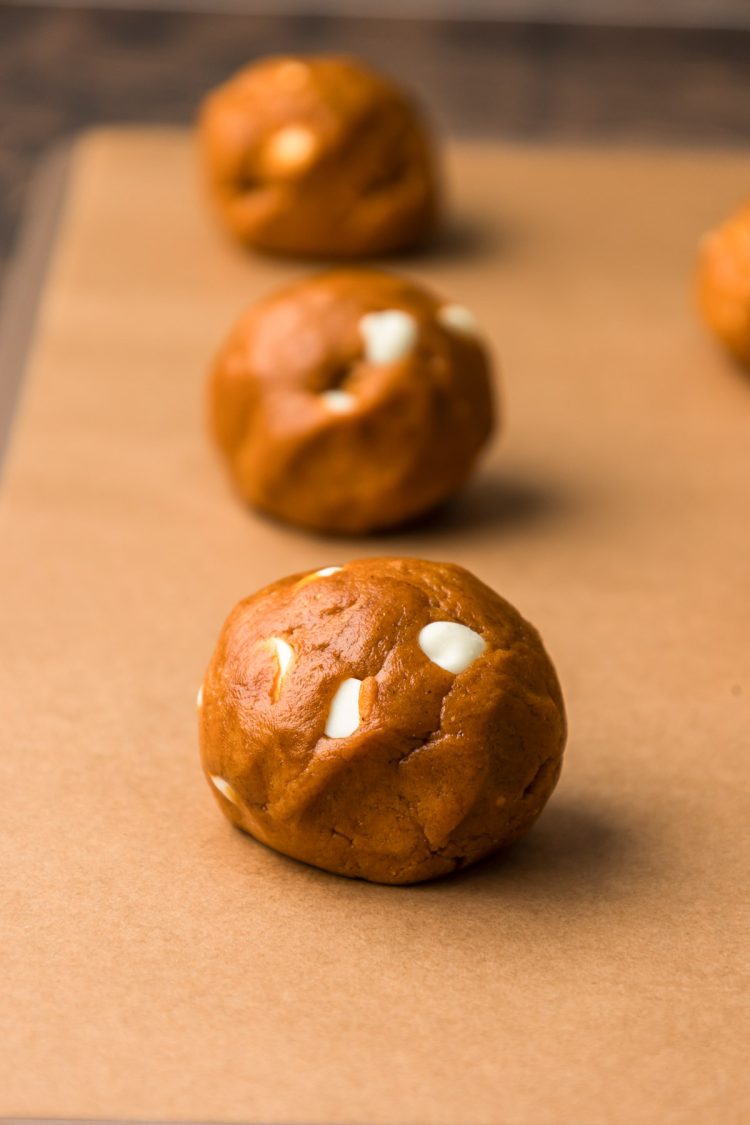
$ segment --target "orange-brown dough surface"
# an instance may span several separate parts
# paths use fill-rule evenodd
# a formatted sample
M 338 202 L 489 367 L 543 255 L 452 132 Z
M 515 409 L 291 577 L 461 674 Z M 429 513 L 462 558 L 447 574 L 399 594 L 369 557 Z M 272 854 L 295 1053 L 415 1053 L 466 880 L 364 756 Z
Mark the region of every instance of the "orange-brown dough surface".
M 519 838 L 536 820 L 558 780 L 566 735 L 565 713 L 558 679 L 537 632 L 502 598 L 460 566 L 411 559 L 376 558 L 284 578 L 239 603 L 225 623 L 198 697 L 202 766 L 222 810 L 232 823 L 276 850 L 332 872 L 393 884 L 427 880 L 470 864 Z
M 698 296 L 700 308 L 707 324 L 731 354 L 743 364 L 750 367 L 750 200 L 742 208 L 715 230 L 706 235 L 701 245 L 698 272 Z
M 432 146 L 423 121 L 409 98 L 388 80 L 346 57 L 284 57 L 270 58 L 246 67 L 205 98 L 199 117 L 199 144 L 205 179 L 216 211 L 225 228 L 242 243 L 272 252 L 300 256 L 347 258 L 382 254 L 422 242 L 433 228 L 437 207 L 437 189 Z
M 399 277 L 368 270 L 343 270 L 313 277 L 281 290 L 251 307 L 237 323 L 215 361 L 210 383 L 211 426 L 238 492 L 254 505 L 292 523 L 324 532 L 360 533 L 396 525 L 426 511 L 458 490 L 468 477 L 494 425 L 489 359 L 469 312 Z

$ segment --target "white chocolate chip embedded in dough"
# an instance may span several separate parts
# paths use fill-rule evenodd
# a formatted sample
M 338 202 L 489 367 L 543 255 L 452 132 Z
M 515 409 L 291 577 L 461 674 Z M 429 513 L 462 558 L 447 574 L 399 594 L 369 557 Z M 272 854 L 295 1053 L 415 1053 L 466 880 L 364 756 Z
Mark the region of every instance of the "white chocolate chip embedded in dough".
M 421 649 L 430 660 L 447 671 L 457 674 L 466 669 L 486 649 L 486 642 L 477 632 L 458 622 L 438 621 L 426 625 L 419 633 L 418 642 Z
M 284 639 L 276 637 L 272 637 L 270 641 L 275 653 L 278 664 L 278 676 L 276 686 L 277 691 L 280 689 L 281 683 L 289 667 L 294 655 L 292 647 Z
M 345 391 L 339 390 L 330 390 L 322 392 L 320 396 L 327 408 L 334 413 L 347 413 L 353 410 L 356 404 L 354 396 Z
M 203 684 L 201 684 L 198 690 L 196 702 L 197 708 L 200 709 L 203 704 Z
M 231 803 L 237 807 L 240 803 L 239 798 L 236 792 L 230 784 L 224 779 L 217 775 L 209 775 L 212 783 L 217 790 Z
M 334 739 L 349 737 L 356 730 L 360 723 L 359 704 L 359 697 L 362 681 L 355 678 L 348 678 L 340 684 L 332 700 L 325 728 L 325 736 Z
M 318 579 L 328 577 L 339 572 L 344 568 L 336 565 L 323 568 L 304 576 L 297 584 L 298 587 L 306 585 Z
M 417 339 L 418 331 L 417 322 L 410 314 L 395 309 L 369 313 L 362 317 L 359 324 L 360 333 L 364 342 L 366 361 L 376 364 L 390 364 L 401 360 L 413 350 Z
M 470 336 L 478 336 L 479 330 L 477 321 L 473 313 L 463 306 L 455 304 L 443 305 L 438 311 L 437 319 L 441 326 L 451 331 Z
M 307 126 L 297 125 L 289 125 L 280 129 L 269 138 L 264 150 L 264 163 L 276 173 L 281 175 L 297 172 L 306 166 L 314 156 L 318 143 L 314 134 Z

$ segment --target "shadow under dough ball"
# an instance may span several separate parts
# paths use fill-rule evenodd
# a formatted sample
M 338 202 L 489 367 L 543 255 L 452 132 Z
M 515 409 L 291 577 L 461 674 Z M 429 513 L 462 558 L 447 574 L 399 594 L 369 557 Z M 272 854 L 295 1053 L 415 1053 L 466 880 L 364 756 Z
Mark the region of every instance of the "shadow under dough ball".
M 248 66 L 204 98 L 199 117 L 199 145 L 206 182 L 217 213 L 225 228 L 242 243 L 272 252 L 291 255 L 345 258 L 378 255 L 422 243 L 435 225 L 438 193 L 432 143 L 420 115 L 406 95 L 390 82 L 352 59 L 340 57 L 277 57 Z
M 743 365 L 750 367 L 750 199 L 742 208 L 715 230 L 708 233 L 701 243 L 697 280 L 699 305 L 705 321 L 727 350 Z
M 209 389 L 213 431 L 239 493 L 257 507 L 291 523 L 320 531 L 353 534 L 394 526 L 426 511 L 458 490 L 469 475 L 493 427 L 493 404 L 488 357 L 470 313 L 461 306 L 444 303 L 421 287 L 391 275 L 353 270 L 320 275 L 283 289 L 250 308 L 236 325 L 215 362 Z
M 558 781 L 566 736 L 565 712 L 558 680 L 536 630 L 506 601 L 460 566 L 411 559 L 375 558 L 284 578 L 239 603 L 224 625 L 198 697 L 201 762 L 221 808 L 233 824 L 279 852 L 339 874 L 395 885 L 431 879 L 475 862 L 522 836 L 537 818 Z

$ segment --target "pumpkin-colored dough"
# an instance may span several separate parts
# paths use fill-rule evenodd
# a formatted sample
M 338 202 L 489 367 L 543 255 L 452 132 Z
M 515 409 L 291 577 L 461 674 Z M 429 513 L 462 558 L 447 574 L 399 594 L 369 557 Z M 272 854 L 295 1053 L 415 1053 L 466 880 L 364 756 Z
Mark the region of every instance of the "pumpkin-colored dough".
M 706 235 L 701 244 L 698 272 L 698 301 L 704 320 L 727 350 L 743 365 L 750 367 L 750 201 L 715 230 Z
M 313 277 L 281 290 L 252 306 L 239 320 L 216 359 L 210 381 L 211 425 L 237 491 L 250 503 L 286 521 L 318 531 L 355 534 L 397 525 L 426 511 L 456 492 L 468 478 L 493 426 L 493 401 L 488 354 L 465 309 L 445 302 L 415 283 L 371 270 L 344 270 Z
M 229 233 L 244 244 L 274 253 L 329 258 L 364 257 L 392 252 L 424 241 L 435 225 L 438 193 L 432 145 L 422 118 L 408 97 L 389 81 L 349 57 L 273 57 L 246 67 L 206 97 L 199 116 L 198 136 L 205 181 L 217 215 Z
M 282 579 L 239 603 L 224 625 L 198 698 L 202 766 L 222 811 L 233 824 L 277 851 L 338 874 L 395 884 L 428 880 L 473 863 L 522 836 L 539 816 L 559 777 L 566 734 L 564 706 L 555 671 L 538 635 L 510 604 L 460 566 L 412 559 L 375 558 Z

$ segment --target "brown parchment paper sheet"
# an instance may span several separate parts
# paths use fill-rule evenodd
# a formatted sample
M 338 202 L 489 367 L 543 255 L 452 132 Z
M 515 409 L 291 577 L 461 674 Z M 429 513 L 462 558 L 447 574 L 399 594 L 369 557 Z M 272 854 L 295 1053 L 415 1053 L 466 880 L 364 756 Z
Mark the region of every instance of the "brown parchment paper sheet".
M 321 1123 L 729 1123 L 747 1120 L 746 920 L 747 770 L 750 728 L 750 382 L 718 353 L 694 320 L 690 284 L 697 236 L 750 190 L 750 155 L 606 152 L 465 146 L 448 154 L 457 227 L 441 251 L 395 263 L 474 309 L 504 366 L 505 431 L 462 501 L 417 529 L 368 541 L 319 540 L 260 519 L 237 505 L 204 437 L 202 392 L 208 357 L 243 304 L 306 268 L 241 254 L 222 240 L 197 200 L 190 138 L 176 131 L 128 131 L 93 134 L 80 143 L 2 490 L 0 529 L 2 971 L 0 1113 Z M 231 829 L 219 815 L 198 768 L 193 700 L 222 619 L 239 597 L 282 574 L 380 552 L 455 559 L 510 598 L 541 630 L 565 686 L 571 732 L 564 778 L 547 812 L 527 840 L 496 861 L 444 883 L 399 890 L 343 880 L 279 857 Z

